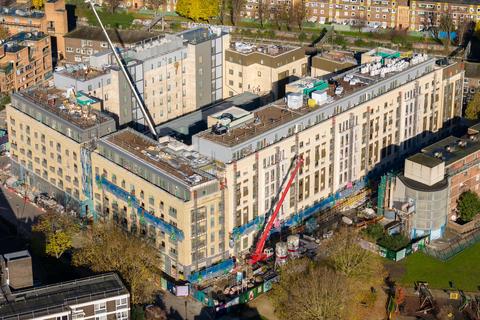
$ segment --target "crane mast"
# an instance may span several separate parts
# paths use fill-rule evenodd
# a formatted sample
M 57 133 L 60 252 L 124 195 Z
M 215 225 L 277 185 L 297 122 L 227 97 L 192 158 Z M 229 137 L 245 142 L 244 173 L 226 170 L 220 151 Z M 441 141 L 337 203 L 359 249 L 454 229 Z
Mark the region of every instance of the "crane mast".
M 278 214 L 286 196 L 300 168 L 303 164 L 304 160 L 301 156 L 295 156 L 292 161 L 292 165 L 290 169 L 293 167 L 293 171 L 292 171 L 289 179 L 283 190 L 280 198 L 277 203 L 273 212 L 268 218 L 268 222 L 263 230 L 259 239 L 256 244 L 254 252 L 251 255 L 248 263 L 252 265 L 258 262 L 266 259 L 266 254 L 263 252 L 266 241 L 273 226 L 275 220 Z M 296 166 L 293 166 L 294 162 Z
M 147 109 L 146 105 L 140 95 L 138 90 L 133 82 L 131 77 L 127 70 L 126 70 L 124 62 L 121 58 L 113 44 L 96 10 L 95 5 L 93 0 L 86 0 L 86 3 L 89 3 L 98 22 L 106 38 L 110 48 L 122 72 L 125 77 L 130 88 L 134 95 L 135 99 L 139 106 L 144 117 L 146 121 L 150 131 L 154 139 L 158 139 L 153 120 Z

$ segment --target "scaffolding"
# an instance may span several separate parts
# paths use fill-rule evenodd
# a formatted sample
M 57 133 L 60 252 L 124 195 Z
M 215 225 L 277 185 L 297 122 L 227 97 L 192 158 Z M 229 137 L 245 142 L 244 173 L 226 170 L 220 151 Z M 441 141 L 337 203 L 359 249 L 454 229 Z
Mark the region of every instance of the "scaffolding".
M 80 155 L 82 170 L 83 171 L 82 178 L 82 192 L 85 198 L 80 204 L 81 206 L 80 216 L 83 218 L 90 218 L 90 216 L 95 220 L 97 219 L 97 215 L 93 204 L 93 200 L 92 183 L 91 179 L 92 175 L 91 162 L 91 153 L 89 149 L 82 147 L 80 151 Z
M 293 227 L 301 223 L 320 211 L 328 209 L 336 205 L 337 202 L 345 200 L 349 197 L 361 192 L 361 190 L 365 188 L 367 184 L 367 179 L 365 178 L 356 182 L 351 188 L 347 188 L 328 197 L 308 208 L 298 213 L 293 215 L 288 219 L 282 222 L 280 227 Z M 235 227 L 232 232 L 232 239 L 237 240 L 242 236 L 249 234 L 254 231 L 260 230 L 265 220 L 265 215 L 258 215 L 256 218 L 241 226 Z M 278 231 L 276 229 L 272 229 L 271 234 Z

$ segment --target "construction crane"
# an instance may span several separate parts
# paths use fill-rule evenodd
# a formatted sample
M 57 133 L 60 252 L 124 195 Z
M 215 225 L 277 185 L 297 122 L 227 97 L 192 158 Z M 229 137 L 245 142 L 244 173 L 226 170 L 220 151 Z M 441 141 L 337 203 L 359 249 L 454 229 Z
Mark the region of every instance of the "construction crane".
M 301 156 L 295 156 L 292 160 L 290 167 L 285 177 L 285 178 L 280 186 L 280 191 L 283 188 L 280 198 L 277 203 L 275 209 L 272 214 L 267 217 L 268 221 L 260 235 L 259 239 L 256 243 L 255 248 L 253 252 L 248 259 L 248 262 L 251 266 L 260 261 L 263 261 L 267 259 L 267 255 L 263 252 L 266 241 L 273 226 L 275 220 L 278 214 L 286 196 L 300 168 L 303 164 L 304 160 Z M 287 183 L 283 189 L 287 175 L 291 171 L 290 177 Z
M 122 72 L 125 77 L 130 88 L 134 95 L 136 102 L 137 102 L 144 117 L 151 133 L 154 139 L 158 139 L 158 137 L 154 124 L 153 120 L 137 88 L 132 80 L 131 76 L 126 69 L 124 60 L 120 56 L 113 44 L 95 8 L 95 4 L 93 0 L 87 0 L 84 2 L 89 3 L 98 22 L 106 38 L 110 48 Z

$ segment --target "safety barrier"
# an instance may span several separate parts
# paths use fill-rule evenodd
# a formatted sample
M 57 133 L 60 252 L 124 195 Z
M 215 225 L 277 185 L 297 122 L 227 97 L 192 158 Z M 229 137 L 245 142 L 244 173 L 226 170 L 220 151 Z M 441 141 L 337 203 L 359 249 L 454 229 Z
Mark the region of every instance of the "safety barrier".
M 145 219 L 149 223 L 166 233 L 170 235 L 171 239 L 181 241 L 183 241 L 184 237 L 183 231 L 179 229 L 159 218 L 148 212 L 148 211 L 141 207 L 140 202 L 134 195 L 126 191 L 109 181 L 105 177 L 101 177 L 97 174 L 95 178 L 97 184 L 100 184 L 102 188 L 106 189 L 115 196 L 122 199 L 127 202 L 129 206 L 133 207 L 136 211 L 137 215 L 139 215 L 140 219 Z
M 223 261 L 198 272 L 192 274 L 188 277 L 188 281 L 192 283 L 195 283 L 200 281 L 209 279 L 227 273 L 231 270 L 232 270 L 234 266 L 234 262 L 233 259 L 228 259 L 224 261 Z

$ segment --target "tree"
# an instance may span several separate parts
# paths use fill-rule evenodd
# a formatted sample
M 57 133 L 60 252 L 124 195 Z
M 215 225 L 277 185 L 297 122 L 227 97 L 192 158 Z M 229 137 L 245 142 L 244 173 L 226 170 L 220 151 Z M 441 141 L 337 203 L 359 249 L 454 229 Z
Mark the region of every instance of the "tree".
M 328 258 L 328 262 L 332 267 L 335 270 L 348 277 L 361 276 L 367 273 L 369 274 L 370 268 L 369 264 L 371 261 L 371 253 L 361 248 L 358 243 L 358 237 L 357 233 L 348 229 L 341 229 L 329 240 L 325 248 Z
M 44 0 L 32 0 L 32 5 L 36 10 L 37 8 L 37 10 L 42 8 L 44 4 Z
M 237 25 L 240 20 L 242 11 L 244 10 L 246 0 L 230 0 L 230 15 L 231 21 L 233 26 Z
M 9 37 L 9 33 L 7 28 L 4 26 L 0 26 L 0 40 L 3 40 Z
M 156 249 L 152 247 L 146 242 L 139 238 L 125 232 L 113 225 L 95 225 L 92 230 L 87 231 L 85 235 L 87 240 L 84 246 L 73 254 L 73 263 L 78 266 L 86 266 L 90 268 L 95 272 L 104 272 L 113 271 L 118 272 L 129 287 L 133 304 L 148 303 L 152 301 L 159 286 L 159 275 L 161 271 L 162 261 Z
M 327 255 L 326 262 L 333 270 L 342 275 L 346 276 L 348 288 L 350 293 L 348 319 L 355 320 L 372 318 L 370 314 L 377 298 L 376 293 L 370 288 L 379 287 L 383 282 L 384 270 L 382 261 L 380 257 L 360 247 L 358 243 L 358 236 L 357 232 L 351 229 L 343 229 L 338 232 L 326 243 L 326 247 L 323 249 Z
M 158 10 L 160 7 L 165 5 L 166 3 L 166 1 L 164 0 L 148 0 L 147 3 L 148 7 L 153 10 Z
M 456 31 L 457 35 L 457 39 L 456 40 L 458 45 L 461 46 L 466 45 L 471 37 L 474 31 L 475 27 L 475 22 L 471 20 L 460 23 L 459 23 L 459 24 Z
M 467 191 L 462 193 L 457 201 L 461 219 L 466 222 L 471 221 L 480 211 L 480 199 L 477 194 L 471 191 Z
M 479 90 L 468 103 L 466 108 L 465 111 L 465 117 L 470 120 L 478 120 L 480 116 L 480 92 Z
M 305 19 L 306 15 L 306 9 L 305 0 L 298 0 L 296 1 L 292 1 L 289 17 L 292 24 L 296 24 L 299 28 L 301 31 L 303 28 L 303 23 Z
M 32 231 L 42 233 L 45 239 L 45 253 L 58 259 L 68 250 L 72 248 L 72 238 L 78 233 L 79 229 L 78 225 L 75 220 L 68 216 L 50 212 L 40 216 L 39 220 L 32 228 Z
M 449 53 L 450 51 L 450 46 L 452 41 L 451 37 L 453 32 L 455 28 L 451 14 L 442 14 L 439 19 L 439 26 L 438 24 L 439 31 L 445 33 L 445 37 L 442 37 L 441 40 L 444 45 L 446 52 Z
M 178 0 L 176 6 L 176 12 L 180 15 L 191 19 L 195 21 L 207 21 L 213 17 L 217 17 L 219 13 L 220 5 L 219 0 Z
M 258 19 L 262 28 L 264 27 L 264 23 L 269 20 L 270 16 L 270 5 L 269 7 L 270 0 L 259 0 L 257 10 Z
M 113 13 L 116 11 L 122 2 L 122 0 L 105 0 L 106 5 L 109 10 Z
M 316 320 L 345 319 L 349 297 L 349 293 L 346 278 L 327 267 L 313 263 L 307 259 L 289 261 L 280 271 L 280 279 L 271 292 L 271 298 L 276 310 L 281 319 Z

